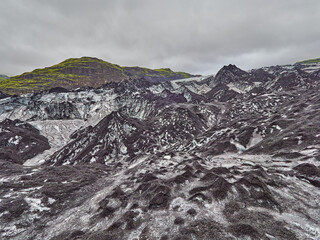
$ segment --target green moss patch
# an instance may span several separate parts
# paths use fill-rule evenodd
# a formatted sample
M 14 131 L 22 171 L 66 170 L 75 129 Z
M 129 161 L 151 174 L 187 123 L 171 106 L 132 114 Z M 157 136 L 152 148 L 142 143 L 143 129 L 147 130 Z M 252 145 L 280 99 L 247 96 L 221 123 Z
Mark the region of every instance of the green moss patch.
M 296 63 L 299 64 L 304 64 L 319 63 L 320 62 L 320 58 L 315 58 L 317 59 L 311 59 L 298 62 Z

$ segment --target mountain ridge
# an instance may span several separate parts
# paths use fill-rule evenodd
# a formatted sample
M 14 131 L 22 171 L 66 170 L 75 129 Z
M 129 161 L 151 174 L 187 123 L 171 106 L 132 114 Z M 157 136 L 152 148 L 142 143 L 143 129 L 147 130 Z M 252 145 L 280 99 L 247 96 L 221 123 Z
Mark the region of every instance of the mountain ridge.
M 63 87 L 67 89 L 74 89 L 78 87 L 97 87 L 112 82 L 117 82 L 125 80 L 141 78 L 143 77 L 156 82 L 186 78 L 194 76 L 190 74 L 182 72 L 173 72 L 170 68 L 152 69 L 137 67 L 122 67 L 116 64 L 113 64 L 97 58 L 89 57 L 83 57 L 79 58 L 70 58 L 63 61 L 50 67 L 38 69 L 5 79 L 0 82 L 0 91 L 10 94 L 18 94 L 36 92 L 43 90 L 48 90 L 55 87 Z

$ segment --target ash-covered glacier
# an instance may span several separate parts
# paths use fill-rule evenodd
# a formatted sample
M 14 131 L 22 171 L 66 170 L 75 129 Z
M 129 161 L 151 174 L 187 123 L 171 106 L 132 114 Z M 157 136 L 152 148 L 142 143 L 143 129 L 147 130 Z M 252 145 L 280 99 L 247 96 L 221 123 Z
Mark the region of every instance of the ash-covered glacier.
M 320 70 L 320 64 L 296 64 L 283 66 L 276 66 L 244 71 L 233 65 L 224 66 L 216 75 L 155 83 L 144 78 L 116 83 L 111 83 L 99 88 L 84 88 L 73 90 L 58 88 L 38 93 L 16 96 L 3 95 L 0 100 L 0 231 L 1 239 L 215 239 L 302 239 L 320 239 Z

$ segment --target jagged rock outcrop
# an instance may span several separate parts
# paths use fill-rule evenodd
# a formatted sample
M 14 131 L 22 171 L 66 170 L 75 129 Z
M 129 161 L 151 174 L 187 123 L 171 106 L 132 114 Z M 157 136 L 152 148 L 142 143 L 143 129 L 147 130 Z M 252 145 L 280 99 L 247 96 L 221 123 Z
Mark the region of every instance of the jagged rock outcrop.
M 214 79 L 215 81 L 215 82 L 226 85 L 230 83 L 231 82 L 235 82 L 243 80 L 247 80 L 250 74 L 234 65 L 230 64 L 228 66 L 224 66 L 223 68 L 219 70 Z
M 23 163 L 27 160 L 34 157 L 38 154 L 50 148 L 48 141 L 44 136 L 40 135 L 39 131 L 29 124 L 18 120 L 14 120 L 6 119 L 0 123 L 0 160 L 8 161 L 19 164 Z

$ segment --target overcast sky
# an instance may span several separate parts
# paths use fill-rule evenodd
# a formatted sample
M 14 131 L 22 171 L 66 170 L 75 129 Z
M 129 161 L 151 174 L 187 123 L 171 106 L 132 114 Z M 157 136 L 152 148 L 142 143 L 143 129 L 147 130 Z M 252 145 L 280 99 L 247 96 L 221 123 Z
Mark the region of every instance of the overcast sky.
M 0 0 L 0 72 L 11 76 L 35 69 L 50 66 L 71 57 L 91 56 L 124 66 L 140 66 L 152 68 L 168 67 L 174 70 L 203 74 L 213 74 L 224 65 L 232 63 L 244 69 L 250 69 L 265 66 L 292 63 L 304 59 L 320 57 L 320 0 L 174 0 L 13 0 Z

